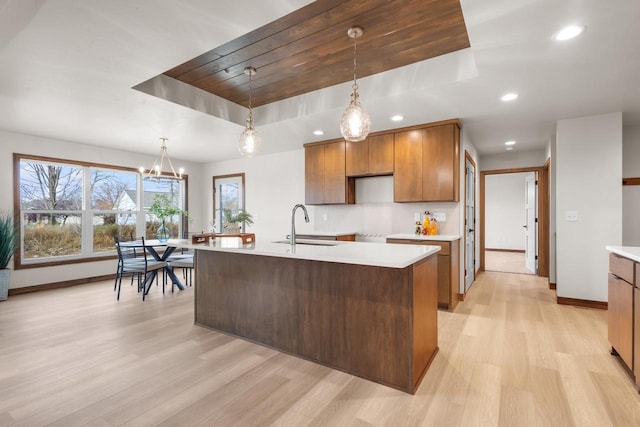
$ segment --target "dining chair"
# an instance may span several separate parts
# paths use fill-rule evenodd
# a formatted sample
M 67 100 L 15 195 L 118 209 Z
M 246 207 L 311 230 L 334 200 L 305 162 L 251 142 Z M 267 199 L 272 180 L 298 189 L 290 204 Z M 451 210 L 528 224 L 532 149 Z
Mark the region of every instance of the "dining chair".
M 148 250 L 143 236 L 138 240 L 127 242 L 121 242 L 117 236 L 113 236 L 118 255 L 118 263 L 116 275 L 117 295 L 117 300 L 119 300 L 122 277 L 128 274 L 136 275 L 138 279 L 138 291 L 143 293 L 143 301 L 145 300 L 146 292 L 145 285 L 153 280 L 157 275 L 158 270 L 164 269 L 166 265 L 166 261 L 158 261 L 152 258 L 146 256 Z M 141 249 L 145 256 L 137 256 Z
M 169 264 L 171 268 L 182 268 L 183 273 L 183 277 L 185 280 L 185 285 L 192 286 L 192 273 L 194 269 L 194 254 L 183 254 L 173 259 L 169 258 Z M 172 284 L 172 292 L 173 290 L 173 282 Z

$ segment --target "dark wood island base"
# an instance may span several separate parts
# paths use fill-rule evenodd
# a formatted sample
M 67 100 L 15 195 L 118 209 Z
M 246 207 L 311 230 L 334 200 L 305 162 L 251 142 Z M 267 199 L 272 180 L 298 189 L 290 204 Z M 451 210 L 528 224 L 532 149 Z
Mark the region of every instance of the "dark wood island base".
M 214 329 L 413 394 L 438 350 L 437 343 L 437 257 L 432 255 L 404 268 L 391 268 L 247 254 L 196 250 L 195 323 Z

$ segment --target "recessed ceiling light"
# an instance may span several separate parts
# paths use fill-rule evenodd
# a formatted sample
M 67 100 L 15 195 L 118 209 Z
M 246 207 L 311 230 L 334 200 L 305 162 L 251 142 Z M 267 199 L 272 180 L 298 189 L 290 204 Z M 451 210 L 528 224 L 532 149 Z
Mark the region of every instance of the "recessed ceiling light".
M 518 99 L 518 94 L 516 93 L 508 93 L 504 95 L 501 98 L 502 101 L 511 101 L 516 99 L 517 97 Z
M 391 117 L 391 120 L 394 121 L 401 121 L 405 118 L 401 115 L 395 115 Z
M 313 133 L 314 135 L 319 136 L 324 135 L 324 131 L 319 129 L 318 130 L 314 130 Z
M 512 140 L 510 141 L 506 141 L 504 144 L 504 145 L 509 146 L 514 146 L 516 143 L 516 141 Z
M 571 25 L 564 28 L 554 35 L 553 39 L 557 41 L 563 41 L 571 39 L 581 34 L 586 30 L 586 26 L 580 25 Z
M 514 150 L 514 147 L 513 146 L 508 146 L 510 147 L 506 147 L 507 152 L 508 151 L 510 151 Z

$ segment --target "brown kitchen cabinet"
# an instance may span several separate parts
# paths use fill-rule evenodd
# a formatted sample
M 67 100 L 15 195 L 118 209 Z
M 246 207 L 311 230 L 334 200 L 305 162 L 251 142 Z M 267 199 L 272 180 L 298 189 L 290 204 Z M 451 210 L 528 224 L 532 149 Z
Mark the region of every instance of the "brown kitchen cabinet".
M 634 348 L 633 352 L 634 356 L 633 370 L 634 370 L 636 385 L 640 391 L 640 263 L 635 263 L 635 277 L 634 298 L 634 328 L 633 326 L 634 335 L 633 340 L 634 344 Z
M 454 120 L 430 125 L 422 128 L 407 130 L 395 133 L 394 154 L 394 202 L 445 201 L 459 201 L 460 126 L 458 120 Z
M 634 370 L 633 350 L 634 344 L 633 328 L 634 318 L 633 302 L 634 300 L 634 275 L 635 263 L 631 260 L 612 253 L 611 252 L 609 260 L 608 291 L 608 331 L 609 341 L 612 347 L 612 355 L 617 353 L 630 370 Z
M 446 241 L 411 239 L 387 238 L 386 243 L 410 244 L 440 246 L 442 250 L 437 253 L 438 263 L 438 307 L 453 311 L 457 305 L 458 301 L 459 285 L 459 244 L 460 240 Z
M 305 145 L 305 203 L 310 204 L 340 204 L 355 203 L 354 191 L 355 183 L 347 180 L 345 173 L 345 140 L 332 142 Z
M 392 133 L 367 137 L 364 141 L 356 142 L 346 141 L 346 174 L 348 177 L 369 176 L 389 175 L 394 173 L 394 135 Z

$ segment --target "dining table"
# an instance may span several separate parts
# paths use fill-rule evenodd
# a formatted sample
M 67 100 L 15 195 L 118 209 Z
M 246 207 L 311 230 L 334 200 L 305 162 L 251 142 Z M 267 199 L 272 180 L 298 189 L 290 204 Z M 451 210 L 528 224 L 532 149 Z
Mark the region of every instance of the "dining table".
M 152 256 L 157 261 L 161 261 L 165 262 L 164 271 L 171 280 L 173 284 L 175 284 L 179 290 L 184 290 L 184 286 L 175 273 L 172 267 L 168 261 L 169 257 L 173 254 L 177 247 L 175 243 L 172 239 L 163 242 L 157 239 L 144 240 L 144 247 Z M 142 286 L 144 294 L 143 296 L 147 295 L 154 280 L 157 275 L 157 271 L 153 270 L 146 278 Z M 124 242 L 120 242 L 120 245 L 124 247 L 143 248 L 142 242 L 138 240 L 136 241 Z

